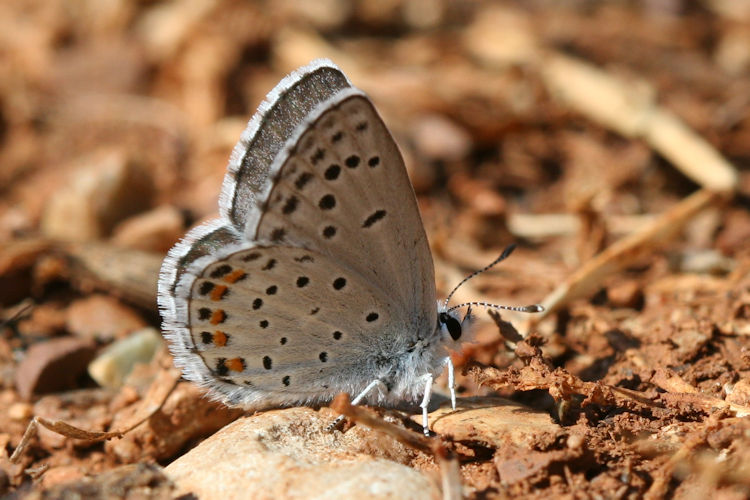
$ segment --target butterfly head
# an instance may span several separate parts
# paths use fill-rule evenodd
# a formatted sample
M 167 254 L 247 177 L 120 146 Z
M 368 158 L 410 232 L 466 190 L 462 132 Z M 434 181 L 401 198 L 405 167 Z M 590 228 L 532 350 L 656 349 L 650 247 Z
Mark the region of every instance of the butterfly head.
M 470 306 L 465 316 L 461 320 L 457 311 L 450 311 L 439 307 L 437 322 L 437 329 L 442 340 L 447 343 L 451 341 L 457 343 L 466 341 L 469 337 L 468 333 L 472 322 L 471 308 Z
M 540 312 L 544 311 L 544 307 L 537 304 L 526 306 L 508 306 L 476 301 L 467 302 L 450 307 L 448 305 L 451 298 L 458 288 L 472 278 L 488 270 L 509 256 L 515 248 L 515 245 L 509 245 L 498 258 L 488 265 L 483 268 L 472 273 L 455 286 L 448 296 L 442 303 L 438 301 L 438 316 L 437 327 L 442 337 L 446 342 L 450 339 L 455 342 L 465 342 L 467 339 L 467 331 L 472 321 L 471 310 L 471 306 L 482 306 L 486 308 L 500 309 L 531 313 Z M 463 319 L 459 319 L 458 309 L 468 306 L 467 312 Z

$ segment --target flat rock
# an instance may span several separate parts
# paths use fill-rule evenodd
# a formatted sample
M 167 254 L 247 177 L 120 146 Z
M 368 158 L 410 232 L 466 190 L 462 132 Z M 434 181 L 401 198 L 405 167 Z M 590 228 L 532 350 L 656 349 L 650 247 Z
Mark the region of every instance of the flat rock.
M 500 397 L 478 397 L 474 398 L 459 398 L 456 411 L 452 411 L 449 404 L 443 404 L 441 408 L 429 414 L 430 430 L 457 441 L 479 443 L 485 446 L 496 449 L 509 445 L 520 446 L 526 448 L 544 448 L 552 444 L 563 431 L 546 412 L 541 412 Z
M 362 426 L 355 426 L 344 433 L 337 431 L 329 433 L 324 430 L 334 416 L 330 411 L 323 410 L 319 413 L 309 408 L 292 408 L 265 412 L 235 421 L 166 467 L 165 474 L 177 485 L 178 495 L 193 495 L 203 500 L 239 498 L 279 498 L 372 499 L 390 498 L 411 499 L 441 498 L 437 482 L 407 465 L 415 457 L 415 453 L 388 437 Z

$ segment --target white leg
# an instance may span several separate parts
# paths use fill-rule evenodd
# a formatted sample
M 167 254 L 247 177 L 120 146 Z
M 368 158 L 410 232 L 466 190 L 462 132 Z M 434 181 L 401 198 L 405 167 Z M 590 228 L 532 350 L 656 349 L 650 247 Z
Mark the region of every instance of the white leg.
M 426 374 L 424 378 L 426 382 L 425 386 L 424 395 L 422 402 L 420 405 L 422 409 L 423 423 L 423 431 L 425 436 L 429 436 L 428 419 L 428 407 L 431 397 L 431 392 L 433 381 L 433 376 L 430 374 Z
M 375 379 L 362 391 L 351 401 L 351 405 L 356 405 L 360 403 L 374 388 L 379 386 L 387 391 L 387 388 L 383 382 L 379 379 Z M 332 423 L 327 426 L 326 431 L 330 432 L 346 417 L 343 415 L 339 415 Z
M 455 386 L 454 367 L 450 356 L 447 356 L 444 361 L 447 366 L 448 370 L 448 386 L 450 393 L 452 410 L 456 410 L 456 397 Z
M 385 384 L 379 379 L 375 379 L 362 391 L 351 401 L 351 405 L 356 405 L 360 403 L 375 387 L 379 386 L 387 391 Z

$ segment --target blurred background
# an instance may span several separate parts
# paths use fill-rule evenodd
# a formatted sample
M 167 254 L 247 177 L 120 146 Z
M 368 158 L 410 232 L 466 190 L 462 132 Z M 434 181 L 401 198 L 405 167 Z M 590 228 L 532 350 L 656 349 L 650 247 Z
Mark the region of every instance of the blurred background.
M 555 98 L 555 81 L 547 73 L 550 58 L 564 52 L 624 80 L 638 99 L 666 107 L 738 166 L 747 163 L 750 41 L 748 2 L 656 0 L 603 2 L 569 1 L 504 2 L 427 0 L 274 2 L 202 1 L 6 1 L 0 7 L 0 190 L 0 238 L 37 233 L 70 240 L 103 239 L 164 252 L 185 227 L 213 213 L 229 151 L 263 97 L 285 73 L 318 57 L 329 57 L 345 71 L 353 83 L 369 93 L 403 150 L 433 238 L 466 233 L 466 244 L 479 249 L 500 247 L 510 239 L 507 214 L 596 212 L 614 216 L 658 213 L 697 187 L 643 141 L 628 138 Z M 571 263 L 596 251 L 601 242 L 591 241 L 592 248 L 563 256 Z M 553 233 L 575 233 L 575 223 L 563 217 Z M 167 234 L 144 236 L 149 222 Z M 517 229 L 521 236 L 538 228 Z
M 404 154 L 433 250 L 440 294 L 444 294 L 467 273 L 486 265 L 511 241 L 521 245 L 512 258 L 462 289 L 456 300 L 488 300 L 510 305 L 543 302 L 560 313 L 535 326 L 546 338 L 545 353 L 577 376 L 642 389 L 643 375 L 620 356 L 630 344 L 602 334 L 613 330 L 666 345 L 682 320 L 701 323 L 702 340 L 687 341 L 669 359 L 669 367 L 681 366 L 690 381 L 720 398 L 723 384 L 736 382 L 748 374 L 747 358 L 736 357 L 721 373 L 689 372 L 701 356 L 727 356 L 726 351 L 745 352 L 747 323 L 722 330 L 726 318 L 747 321 L 747 275 L 750 244 L 750 2 L 744 0 L 518 1 L 387 0 L 253 1 L 223 0 L 5 0 L 0 3 L 0 302 L 5 323 L 0 343 L 0 406 L 15 411 L 0 417 L 10 428 L 3 443 L 13 449 L 41 394 L 85 387 L 119 387 L 128 372 L 98 379 L 86 367 L 107 346 L 150 327 L 145 353 L 159 348 L 155 285 L 160 258 L 191 226 L 216 215 L 218 196 L 230 151 L 263 97 L 285 74 L 317 57 L 329 57 L 373 100 Z M 696 193 L 709 193 L 648 237 L 650 252 L 620 264 L 618 275 L 602 271 L 584 291 L 564 303 L 544 299 L 612 243 L 641 232 Z M 475 343 L 454 359 L 460 366 L 472 360 L 502 366 L 515 362 L 491 320 L 481 322 Z M 669 314 L 707 291 L 711 299 L 696 305 L 684 319 Z M 712 344 L 717 329 L 741 336 L 732 344 Z M 34 356 L 30 349 L 52 340 L 70 342 Z M 481 392 L 474 381 L 462 377 L 464 395 Z M 665 246 L 654 243 L 672 228 L 680 235 Z M 48 457 L 55 445 L 48 443 L 37 457 Z M 98 402 L 106 408 L 112 401 L 112 393 Z M 676 279 L 685 272 L 704 278 Z

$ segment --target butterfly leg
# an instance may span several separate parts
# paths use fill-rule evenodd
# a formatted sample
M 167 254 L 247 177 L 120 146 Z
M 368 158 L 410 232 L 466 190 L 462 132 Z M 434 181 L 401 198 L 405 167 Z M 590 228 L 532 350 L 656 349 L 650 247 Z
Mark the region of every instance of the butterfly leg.
M 455 412 L 456 406 L 456 398 L 455 383 L 454 366 L 451 357 L 447 356 L 444 360 L 444 362 L 447 366 L 448 372 L 448 387 L 450 392 L 451 400 L 451 407 Z
M 429 436 L 428 419 L 428 406 L 431 398 L 431 394 L 433 382 L 433 376 L 429 373 L 423 376 L 426 383 L 424 393 L 423 399 L 420 405 L 422 409 L 423 431 L 425 436 Z
M 467 311 L 464 317 L 461 322 L 462 329 L 469 329 L 474 320 L 474 316 L 472 316 L 472 308 L 471 304 L 467 307 Z M 468 330 L 464 330 L 465 333 Z
M 379 387 L 387 392 L 387 386 L 379 379 L 375 379 L 362 391 L 351 401 L 351 405 L 356 405 L 360 403 L 374 388 Z M 338 425 L 344 420 L 345 416 L 340 414 L 332 423 L 327 426 L 326 431 L 330 432 Z

